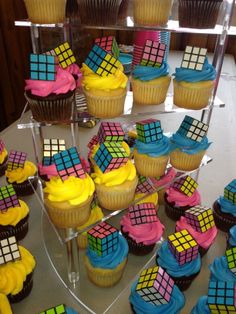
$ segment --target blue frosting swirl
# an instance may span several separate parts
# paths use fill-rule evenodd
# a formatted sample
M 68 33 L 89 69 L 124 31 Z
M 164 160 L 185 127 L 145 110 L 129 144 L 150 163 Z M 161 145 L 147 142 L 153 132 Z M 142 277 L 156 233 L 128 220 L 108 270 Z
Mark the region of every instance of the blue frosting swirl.
M 170 150 L 173 151 L 176 149 L 179 149 L 183 152 L 191 155 L 194 154 L 198 153 L 207 149 L 211 144 L 212 143 L 209 143 L 207 138 L 205 135 L 202 139 L 201 142 L 195 141 L 182 135 L 177 131 L 177 132 L 172 135 L 170 139 Z
M 177 278 L 186 276 L 187 277 L 192 275 L 198 273 L 201 267 L 201 258 L 199 253 L 198 252 L 198 257 L 193 260 L 182 265 L 179 264 L 170 250 L 168 246 L 168 241 L 164 241 L 157 253 L 158 257 L 157 258 L 157 264 L 164 268 L 169 275 L 174 277 Z
M 211 276 L 210 277 L 212 281 L 231 281 L 236 282 L 236 275 L 229 269 L 227 261 L 226 256 L 222 256 L 214 259 L 213 263 L 209 265 L 209 268 L 211 272 Z
M 204 296 L 200 297 L 197 303 L 193 309 L 192 308 L 191 314 L 209 314 L 211 313 L 207 303 L 207 296 Z
M 144 143 L 138 140 L 136 140 L 134 147 L 137 149 L 138 153 L 143 154 L 145 154 L 151 157 L 156 157 L 165 155 L 169 154 L 170 150 L 170 139 L 167 137 L 163 135 L 163 138 L 155 142 L 148 143 Z
M 164 304 L 160 305 L 156 305 L 145 302 L 139 294 L 135 291 L 137 283 L 137 282 L 138 281 L 134 282 L 131 288 L 131 293 L 129 299 L 130 302 L 133 306 L 136 314 L 168 314 L 172 313 L 175 314 L 179 314 L 181 309 L 184 307 L 185 303 L 185 299 L 183 294 L 178 288 L 176 285 L 174 285 L 169 303 Z
M 115 268 L 127 257 L 128 253 L 128 245 L 126 240 L 123 236 L 119 234 L 119 237 L 118 246 L 117 250 L 103 257 L 98 255 L 88 247 L 86 253 L 92 266 L 96 268 L 113 269 Z
M 78 312 L 73 309 L 69 307 L 66 307 L 66 313 L 69 314 L 80 314 Z
M 161 66 L 162 67 L 155 67 L 139 65 L 135 66 L 135 67 L 132 73 L 133 77 L 142 81 L 149 81 L 163 76 L 167 76 L 169 72 L 169 67 L 165 61 L 164 61 Z
M 218 204 L 219 203 L 221 207 L 220 210 L 225 213 L 228 213 L 234 216 L 235 218 L 236 216 L 236 205 L 234 204 L 230 201 L 226 199 L 222 196 L 220 196 L 218 200 Z
M 231 227 L 229 231 L 229 240 L 228 240 L 230 245 L 233 247 L 236 246 L 236 225 L 232 227 Z
M 176 72 L 172 75 L 175 76 L 176 81 L 195 82 L 206 81 L 211 80 L 215 80 L 216 76 L 216 71 L 214 67 L 210 64 L 209 65 L 208 61 L 206 57 L 202 70 L 200 71 L 190 69 L 180 68 L 176 68 Z

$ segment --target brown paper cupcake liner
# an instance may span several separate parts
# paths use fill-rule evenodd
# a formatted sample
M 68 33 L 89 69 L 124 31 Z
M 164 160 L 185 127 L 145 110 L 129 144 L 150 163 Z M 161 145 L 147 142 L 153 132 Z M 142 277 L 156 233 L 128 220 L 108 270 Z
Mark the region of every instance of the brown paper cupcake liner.
M 232 216 L 234 215 L 223 213 L 220 209 L 220 205 L 216 200 L 213 205 L 213 214 L 216 226 L 218 226 L 216 227 L 222 231 L 227 232 L 228 232 L 230 228 L 234 226 L 236 223 L 236 217 Z
M 31 179 L 30 182 L 28 180 L 21 183 L 17 183 L 13 182 L 14 183 L 9 183 L 8 179 L 6 179 L 8 184 L 12 184 L 13 187 L 18 197 L 19 196 L 26 196 L 31 195 L 35 192 L 34 191 L 31 185 L 33 185 L 33 186 L 36 191 L 38 184 L 38 179 L 36 175 L 35 174 L 34 179 Z
M 22 290 L 18 293 L 14 295 L 11 294 L 7 295 L 8 299 L 10 303 L 17 303 L 19 302 L 29 295 L 32 289 L 33 285 L 33 272 L 31 272 L 31 273 L 27 275 L 26 280 L 24 281 Z
M 25 218 L 18 222 L 16 226 L 10 226 L 12 225 L 4 226 L 0 225 L 0 240 L 6 238 L 13 236 L 15 236 L 17 240 L 18 241 L 22 240 L 26 235 L 28 231 L 28 222 L 29 216 L 28 214 Z
M 192 282 L 198 275 L 200 271 L 198 272 L 197 273 L 187 277 L 183 277 L 179 278 L 171 276 L 175 283 L 181 291 L 183 291 L 187 290 L 190 286 Z
M 165 206 L 165 211 L 167 216 L 171 219 L 175 221 L 179 220 L 181 216 L 184 216 L 185 211 L 190 208 L 190 206 L 186 206 L 180 207 L 175 206 L 174 202 L 170 203 L 167 199 L 167 195 L 166 192 L 164 196 Z

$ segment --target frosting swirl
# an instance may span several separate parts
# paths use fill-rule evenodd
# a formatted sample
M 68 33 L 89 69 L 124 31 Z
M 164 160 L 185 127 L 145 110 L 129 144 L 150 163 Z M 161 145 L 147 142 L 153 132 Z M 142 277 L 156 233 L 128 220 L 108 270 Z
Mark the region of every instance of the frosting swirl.
M 211 313 L 208 306 L 207 301 L 207 296 L 203 296 L 201 297 L 200 297 L 197 303 L 193 309 L 192 308 L 191 314 L 211 314 Z
M 78 314 L 78 312 L 73 309 L 69 307 L 65 307 L 66 311 L 66 314 Z
M 37 169 L 35 165 L 31 162 L 26 160 L 23 168 L 20 168 L 20 167 L 13 170 L 6 170 L 5 174 L 7 178 L 9 183 L 14 183 L 12 182 L 21 183 L 27 180 L 28 178 L 28 177 L 36 175 Z
M 197 189 L 194 192 L 191 196 L 187 196 L 187 195 L 179 191 L 172 187 L 171 187 L 166 190 L 166 197 L 168 202 L 173 203 L 177 206 L 182 207 L 187 206 L 192 207 L 201 203 L 201 199 L 200 194 Z
M 166 174 L 158 178 L 150 178 L 155 187 L 160 187 L 164 186 L 170 182 L 172 182 L 172 181 L 176 175 L 176 172 L 173 167 L 172 167 L 167 170 Z
M 226 256 L 222 256 L 214 259 L 213 263 L 209 265 L 209 270 L 210 268 L 211 274 L 210 279 L 213 281 L 231 281 L 236 282 L 236 275 L 229 269 L 227 261 Z
M 12 312 L 10 304 L 6 295 L 0 293 L 0 314 L 11 314 L 14 312 Z
M 231 227 L 229 231 L 229 240 L 228 238 L 229 243 L 232 247 L 236 246 L 236 225 L 232 227 Z
M 0 164 L 2 164 L 6 158 L 8 154 L 6 148 L 4 148 L 0 155 Z
M 9 225 L 14 226 L 16 226 L 18 222 L 25 218 L 29 213 L 29 209 L 27 205 L 24 201 L 20 200 L 19 199 L 20 206 L 8 208 L 8 210 L 7 211 L 0 214 L 0 225 L 5 226 Z
M 150 203 L 152 203 L 157 206 L 158 204 L 158 194 L 159 193 L 155 192 L 153 193 L 149 195 L 148 195 L 144 198 L 139 201 L 136 201 L 142 197 L 146 196 L 145 195 L 144 193 L 136 193 L 135 196 L 135 204 Z
M 144 143 L 138 140 L 136 140 L 134 147 L 135 148 L 137 149 L 138 153 L 143 154 L 145 154 L 151 157 L 156 157 L 166 155 L 169 153 L 170 149 L 170 141 L 168 137 L 164 136 L 163 137 L 163 138 L 155 142 L 148 143 Z
M 234 216 L 235 218 L 236 216 L 236 205 L 232 203 L 232 202 L 226 199 L 222 196 L 220 196 L 218 200 L 217 200 L 221 207 L 220 210 L 224 213 L 230 214 Z
M 169 72 L 169 68 L 168 64 L 164 61 L 161 66 L 162 67 L 154 67 L 150 66 L 136 65 L 132 73 L 133 77 L 142 81 L 149 81 L 163 76 L 167 76 Z
M 171 151 L 176 150 L 174 149 L 179 149 L 183 152 L 191 155 L 205 150 L 212 144 L 210 143 L 209 143 L 207 138 L 205 135 L 202 139 L 201 142 L 195 141 L 188 138 L 176 132 L 176 133 L 171 136 L 170 141 Z

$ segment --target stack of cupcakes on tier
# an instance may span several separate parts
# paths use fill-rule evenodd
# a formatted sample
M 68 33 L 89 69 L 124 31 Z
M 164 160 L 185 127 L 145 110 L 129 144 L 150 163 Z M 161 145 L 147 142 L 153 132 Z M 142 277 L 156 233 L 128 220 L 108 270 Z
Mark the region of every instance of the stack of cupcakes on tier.
M 74 308 L 69 307 L 64 304 L 59 304 L 55 306 L 54 306 L 42 311 L 42 312 L 38 313 L 41 314 L 78 314 L 78 312 L 73 309 Z
M 127 260 L 128 250 L 128 246 L 127 242 L 123 236 L 119 234 L 119 232 L 117 229 L 105 222 L 103 222 L 88 231 L 87 235 L 88 237 L 88 245 L 85 257 L 84 258 L 85 265 L 89 279 L 96 285 L 102 287 L 109 287 L 114 285 L 121 279 Z
M 0 139 L 0 176 L 3 176 L 5 173 L 6 168 L 7 170 L 7 165 L 8 153 L 4 143 L 3 140 Z

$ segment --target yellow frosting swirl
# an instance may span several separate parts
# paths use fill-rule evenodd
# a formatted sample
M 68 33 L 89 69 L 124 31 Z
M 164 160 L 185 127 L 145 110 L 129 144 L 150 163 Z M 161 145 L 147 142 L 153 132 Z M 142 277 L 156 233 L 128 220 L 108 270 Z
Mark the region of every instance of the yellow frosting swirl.
M 9 183 L 14 183 L 12 182 L 21 183 L 27 180 L 28 178 L 28 177 L 36 175 L 37 169 L 35 165 L 35 164 L 29 161 L 26 161 L 23 168 L 17 168 L 13 170 L 6 170 L 5 174 L 8 179 Z
M 107 91 L 111 90 L 115 90 L 119 88 L 126 88 L 126 87 L 128 80 L 127 76 L 123 73 L 123 67 L 121 63 L 119 69 L 118 67 L 114 74 L 112 74 L 103 77 L 95 73 L 85 64 L 84 63 L 81 69 L 81 70 L 83 74 L 82 85 L 87 90 L 92 89 L 105 90 Z
M 91 150 L 91 158 L 94 158 L 95 155 L 100 146 L 99 142 L 98 144 L 94 145 Z M 128 155 L 129 157 L 130 155 L 131 154 L 129 145 L 124 141 L 122 142 L 121 143 L 121 144 L 124 149 Z
M 155 193 L 148 195 L 143 199 L 139 201 L 136 203 L 134 204 L 148 203 L 152 203 L 156 205 L 158 204 L 158 194 L 156 191 Z M 135 193 L 135 200 L 137 200 L 144 196 L 146 194 L 141 193 L 137 193 L 136 195 Z
M 29 209 L 27 205 L 24 201 L 20 200 L 19 199 L 20 205 L 20 206 L 8 208 L 8 210 L 7 211 L 0 214 L 0 225 L 5 226 L 9 225 L 14 226 L 16 226 L 18 222 L 27 216 L 29 212 Z
M 78 232 L 79 231 L 101 220 L 104 216 L 104 215 L 100 207 L 99 206 L 95 206 L 91 211 L 90 217 L 89 218 L 86 223 L 77 228 Z M 86 235 L 87 232 L 84 232 L 81 234 Z
M 11 309 L 11 307 L 9 303 L 8 298 L 7 299 L 6 295 L 2 294 L 0 294 L 0 314 L 11 314 L 13 313 Z
M 86 201 L 89 197 L 93 195 L 95 188 L 94 182 L 88 174 L 86 174 L 86 178 L 84 179 L 72 176 L 63 182 L 60 177 L 52 177 L 49 182 L 46 182 L 46 186 L 43 191 L 48 194 L 48 200 L 55 202 L 59 202 L 68 201 L 72 205 L 78 205 Z
M 34 258 L 28 250 L 21 246 L 19 246 L 19 250 L 21 255 L 21 259 L 14 261 L 6 263 L 7 264 L 0 265 L 0 293 L 2 293 L 6 295 L 11 294 L 11 295 L 15 295 L 21 291 L 23 287 L 23 284 L 26 279 L 26 276 L 32 272 L 34 270 L 36 263 Z
M 6 149 L 5 147 L 0 155 L 0 163 L 1 165 L 4 161 L 8 154 L 7 150 Z

